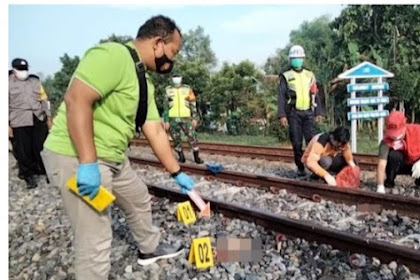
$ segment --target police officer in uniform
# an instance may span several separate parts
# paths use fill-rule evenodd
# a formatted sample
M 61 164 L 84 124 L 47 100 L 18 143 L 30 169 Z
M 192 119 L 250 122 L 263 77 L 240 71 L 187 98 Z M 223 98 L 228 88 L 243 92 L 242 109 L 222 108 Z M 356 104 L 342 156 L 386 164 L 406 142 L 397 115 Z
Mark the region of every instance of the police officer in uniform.
M 289 56 L 291 68 L 281 74 L 279 78 L 278 107 L 278 115 L 281 127 L 289 125 L 289 133 L 293 148 L 295 162 L 297 166 L 297 176 L 305 176 L 305 167 L 301 160 L 302 156 L 302 143 L 304 137 L 307 145 L 316 133 L 315 117 L 318 123 L 322 121 L 322 110 L 315 77 L 313 73 L 303 67 L 303 61 L 305 57 L 304 49 L 299 45 L 293 45 L 289 51 Z
M 14 153 L 18 164 L 19 172 L 19 178 L 24 179 L 28 188 L 33 188 L 37 187 L 37 179 L 38 175 L 45 175 L 46 173 L 40 154 L 49 129 L 52 124 L 51 114 L 49 108 L 48 98 L 38 76 L 28 74 L 28 63 L 25 59 L 17 58 L 12 61 L 12 70 L 9 71 L 9 137 L 12 141 Z
M 182 76 L 178 74 L 174 74 L 172 77 L 173 86 L 169 86 L 166 88 L 164 117 L 165 129 L 170 131 L 171 136 L 174 142 L 175 150 L 178 154 L 179 157 L 178 162 L 185 162 L 185 157 L 182 148 L 181 130 L 186 135 L 191 149 L 193 150 L 194 160 L 197 164 L 203 163 L 199 156 L 199 148 L 197 140 L 197 135 L 195 129 L 198 122 L 198 118 L 195 95 L 193 91 L 188 85 L 182 84 Z

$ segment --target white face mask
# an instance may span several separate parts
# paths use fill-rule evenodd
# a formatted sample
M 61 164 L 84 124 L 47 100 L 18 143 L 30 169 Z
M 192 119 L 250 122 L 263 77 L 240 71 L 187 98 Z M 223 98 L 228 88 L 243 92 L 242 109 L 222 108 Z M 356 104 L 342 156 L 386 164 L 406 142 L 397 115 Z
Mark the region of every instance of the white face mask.
M 14 70 L 14 72 L 16 76 L 19 80 L 26 80 L 28 78 L 29 74 L 27 70 Z
M 173 77 L 172 80 L 175 85 L 180 85 L 182 81 L 182 77 Z

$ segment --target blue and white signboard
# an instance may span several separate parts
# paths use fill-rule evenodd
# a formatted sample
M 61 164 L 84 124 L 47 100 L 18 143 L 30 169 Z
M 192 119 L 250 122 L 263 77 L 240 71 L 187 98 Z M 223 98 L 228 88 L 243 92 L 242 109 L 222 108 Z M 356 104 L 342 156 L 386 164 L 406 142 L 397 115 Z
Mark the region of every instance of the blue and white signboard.
M 389 112 L 388 110 L 383 110 L 381 111 L 363 111 L 354 113 L 350 112 L 347 113 L 348 119 L 350 120 L 354 120 L 372 118 L 383 118 L 388 116 Z
M 389 90 L 389 84 L 387 83 L 382 83 L 380 84 L 348 84 L 347 87 L 347 91 L 350 92 L 354 91 L 359 92 L 369 92 L 382 90 L 386 91 Z
M 386 97 L 371 97 L 353 98 L 355 99 L 349 98 L 347 100 L 347 106 L 358 106 L 369 105 L 388 104 L 389 102 L 389 97 L 385 96 Z
M 390 78 L 394 76 L 394 74 L 369 62 L 364 62 L 337 76 L 341 79 L 350 79 L 350 84 L 347 85 L 347 91 L 351 94 L 351 98 L 347 99 L 347 105 L 351 107 L 351 112 L 347 113 L 348 120 L 351 120 L 351 142 L 352 152 L 357 152 L 357 119 L 378 118 L 378 143 L 383 139 L 383 123 L 384 117 L 388 116 L 389 112 L 387 110 L 383 110 L 383 105 L 389 103 L 389 97 L 383 97 L 383 91 L 389 90 L 389 84 L 382 81 L 385 78 Z M 378 105 L 378 110 L 374 111 L 366 111 L 358 112 L 356 107 L 364 105 Z M 364 97 L 360 98 L 356 96 L 356 92 L 378 92 L 377 97 Z M 370 83 L 356 83 L 356 79 L 376 79 L 376 82 Z
M 394 74 L 375 65 L 369 62 L 364 62 L 360 64 L 343 73 L 338 76 L 341 79 L 351 79 L 356 78 L 354 79 L 367 78 L 389 78 L 394 76 Z

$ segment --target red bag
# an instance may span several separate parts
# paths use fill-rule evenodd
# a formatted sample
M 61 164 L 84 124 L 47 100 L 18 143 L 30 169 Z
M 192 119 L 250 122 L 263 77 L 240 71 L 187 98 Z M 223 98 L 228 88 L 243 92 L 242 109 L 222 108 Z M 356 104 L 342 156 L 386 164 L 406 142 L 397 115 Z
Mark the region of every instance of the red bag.
M 347 166 L 341 170 L 336 177 L 337 187 L 342 188 L 348 188 L 355 189 L 359 188 L 360 184 L 360 168 L 357 166 L 353 168 L 351 166 Z

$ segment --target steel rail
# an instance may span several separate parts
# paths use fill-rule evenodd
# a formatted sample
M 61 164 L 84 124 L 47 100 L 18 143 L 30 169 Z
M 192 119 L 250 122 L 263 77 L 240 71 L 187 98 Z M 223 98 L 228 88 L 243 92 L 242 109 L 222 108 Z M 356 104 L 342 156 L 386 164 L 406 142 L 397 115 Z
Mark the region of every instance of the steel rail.
M 249 221 L 262 226 L 266 229 L 275 231 L 289 236 L 302 238 L 309 241 L 314 241 L 321 243 L 329 244 L 335 248 L 357 253 L 362 253 L 368 256 L 375 257 L 386 263 L 393 261 L 406 266 L 413 272 L 420 273 L 420 251 L 410 248 L 368 238 L 364 238 L 354 234 L 347 233 L 337 230 L 323 227 L 307 221 L 301 221 L 275 215 L 264 211 L 242 207 L 236 204 L 231 204 L 213 199 L 203 197 L 204 200 L 210 202 L 211 209 L 217 213 L 221 213 L 227 217 Z M 183 201 L 190 200 L 188 196 L 179 192 L 156 186 L 148 185 L 150 193 L 158 197 L 165 197 L 173 201 Z
M 293 150 L 289 148 L 279 147 L 253 146 L 226 144 L 204 142 L 200 142 L 200 150 L 207 153 L 214 154 L 218 154 L 244 157 L 265 159 L 271 161 L 275 161 L 294 162 Z M 363 170 L 375 170 L 377 165 L 377 156 L 371 154 L 355 153 L 355 159 Z M 130 143 L 134 146 L 147 146 L 148 144 L 147 139 L 133 139 Z M 183 141 L 183 148 L 189 148 L 187 143 Z M 173 147 L 173 143 L 171 140 L 171 144 Z
M 234 184 L 238 186 L 247 186 L 264 189 L 276 193 L 280 189 L 285 189 L 289 192 L 304 198 L 315 200 L 323 199 L 350 205 L 355 205 L 375 211 L 378 211 L 382 209 L 395 210 L 401 215 L 405 215 L 414 218 L 420 219 L 420 199 L 405 196 L 384 194 L 361 190 L 345 189 L 333 187 L 319 183 L 259 175 L 225 170 L 215 175 L 203 166 L 183 163 L 185 164 L 180 164 L 183 170 L 190 173 L 205 176 L 209 179 L 214 179 Z M 133 156 L 128 157 L 131 162 L 140 164 L 153 166 L 162 168 L 160 161 Z

